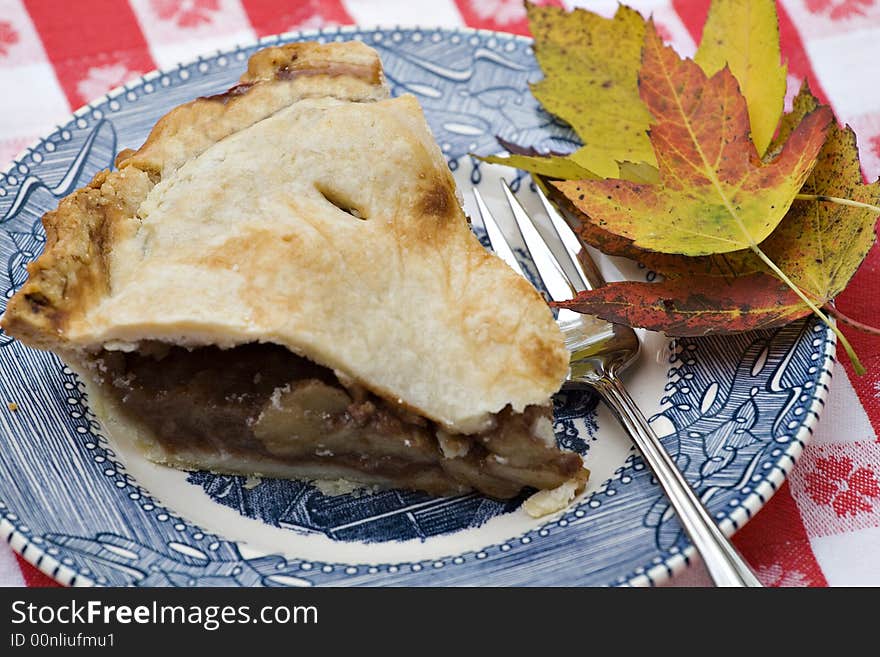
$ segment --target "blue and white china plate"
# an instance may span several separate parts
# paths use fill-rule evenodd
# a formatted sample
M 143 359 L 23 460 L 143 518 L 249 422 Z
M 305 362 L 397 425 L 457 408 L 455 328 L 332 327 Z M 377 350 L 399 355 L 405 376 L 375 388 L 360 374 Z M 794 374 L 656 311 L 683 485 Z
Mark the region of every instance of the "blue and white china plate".
M 616 424 L 592 396 L 572 393 L 557 396 L 555 426 L 560 443 L 583 453 L 593 473 L 589 489 L 564 512 L 535 521 L 518 508 L 522 499 L 500 502 L 474 495 L 440 499 L 407 491 L 341 493 L 324 485 L 182 472 L 146 463 L 121 440 L 108 441 L 90 410 L 80 381 L 56 356 L 28 349 L 0 332 L 0 534 L 30 562 L 67 585 L 225 585 L 258 586 L 363 585 L 596 585 L 655 584 L 683 567 L 693 553 L 657 485 Z M 303 39 L 364 41 L 380 52 L 394 94 L 414 93 L 456 175 L 479 235 L 470 188 L 478 184 L 499 215 L 505 215 L 497 178 L 514 178 L 521 198 L 537 214 L 536 196 L 515 170 L 478 164 L 467 154 L 497 152 L 496 134 L 518 143 L 558 150 L 574 147 L 573 133 L 538 107 L 526 84 L 541 77 L 527 39 L 487 31 L 420 29 L 335 29 L 286 35 L 151 74 L 90 104 L 25 152 L 0 179 L 0 310 L 26 277 L 26 264 L 37 256 L 45 243 L 40 216 L 111 163 L 119 149 L 140 146 L 157 119 L 177 104 L 225 90 L 239 78 L 248 56 L 261 46 Z M 835 349 L 833 334 L 811 319 L 772 332 L 672 341 L 655 334 L 644 335 L 644 354 L 627 379 L 632 391 L 703 500 L 728 534 L 749 520 L 784 480 L 814 428 L 827 391 Z M 651 277 L 650 272 L 602 258 L 607 276 Z

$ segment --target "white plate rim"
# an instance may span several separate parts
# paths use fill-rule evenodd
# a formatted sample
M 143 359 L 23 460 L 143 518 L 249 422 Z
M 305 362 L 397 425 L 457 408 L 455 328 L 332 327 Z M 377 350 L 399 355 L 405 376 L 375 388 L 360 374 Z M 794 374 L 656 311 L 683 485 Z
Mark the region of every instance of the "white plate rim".
M 835 362 L 837 338 L 834 332 L 826 327 L 821 373 L 806 417 L 784 451 L 762 481 L 718 525 L 726 536 L 731 536 L 751 519 L 770 500 L 787 478 L 812 436 L 827 400 Z M 356 25 L 336 26 L 268 35 L 246 43 L 237 43 L 168 67 L 159 68 L 132 79 L 84 105 L 68 115 L 69 123 L 138 86 L 196 64 L 210 56 L 227 55 L 256 47 L 269 46 L 282 41 L 345 34 L 369 33 L 378 30 L 390 30 L 456 33 L 464 35 L 484 35 L 531 44 L 531 38 L 516 34 L 481 28 L 386 24 L 368 26 Z M 17 554 L 41 572 L 65 586 L 73 585 L 79 587 L 102 586 L 87 576 L 76 572 L 56 559 L 30 540 L 5 518 L 0 517 L 0 538 L 4 539 Z M 692 544 L 685 549 L 662 560 L 624 582 L 623 586 L 653 586 L 665 583 L 685 570 L 695 558 L 696 552 Z M 0 173 L 5 176 L 11 172 L 47 138 L 42 135 L 22 149 Z M 56 124 L 55 131 L 64 130 L 63 124 Z M 47 127 L 43 135 L 53 134 Z

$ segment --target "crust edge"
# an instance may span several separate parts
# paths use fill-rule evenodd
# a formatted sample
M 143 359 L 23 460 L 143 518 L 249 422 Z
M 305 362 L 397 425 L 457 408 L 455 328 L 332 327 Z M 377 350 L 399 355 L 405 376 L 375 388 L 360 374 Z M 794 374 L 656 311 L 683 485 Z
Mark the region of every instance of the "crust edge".
M 321 44 L 310 42 L 296 43 L 262 49 L 252 56 L 239 84 L 219 96 L 198 98 L 171 110 L 158 121 L 139 150 L 123 149 L 114 160 L 118 171 L 102 170 L 84 187 L 61 200 L 57 208 L 41 217 L 47 240 L 42 254 L 27 266 L 28 279 L 9 301 L 0 321 L 0 329 L 29 346 L 61 353 L 80 350 L 65 337 L 73 313 L 82 313 L 109 288 L 109 274 L 102 253 L 135 214 L 141 201 L 169 168 L 174 170 L 224 137 L 245 128 L 300 99 L 313 96 L 335 96 L 357 101 L 377 101 L 389 95 L 378 53 L 357 41 L 344 43 Z

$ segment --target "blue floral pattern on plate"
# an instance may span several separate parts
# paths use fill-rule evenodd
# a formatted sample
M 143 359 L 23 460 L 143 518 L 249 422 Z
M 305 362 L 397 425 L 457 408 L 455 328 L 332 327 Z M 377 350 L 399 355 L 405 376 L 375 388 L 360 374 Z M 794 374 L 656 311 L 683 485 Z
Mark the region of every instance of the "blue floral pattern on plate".
M 632 454 L 600 488 L 559 516 L 503 542 L 449 553 L 442 558 L 382 563 L 316 561 L 275 555 L 255 556 L 237 542 L 214 535 L 162 505 L 126 471 L 89 410 L 81 382 L 55 356 L 27 349 L 0 332 L 0 400 L 16 400 L 21 410 L 0 413 L 0 535 L 42 569 L 65 584 L 299 586 L 330 584 L 371 585 L 568 585 L 649 584 L 663 579 L 686 562 L 690 549 L 677 521 L 640 458 Z M 723 527 L 730 532 L 750 518 L 782 482 L 812 430 L 824 401 L 834 354 L 833 334 L 807 319 L 776 331 L 715 338 L 678 340 L 670 356 L 662 413 L 674 430 L 664 441 Z M 393 93 L 415 93 L 452 168 L 469 164 L 471 184 L 480 184 L 481 170 L 466 153 L 496 151 L 495 136 L 559 151 L 576 143 L 570 130 L 540 109 L 528 91 L 528 81 L 540 77 L 527 39 L 483 31 L 391 29 L 377 30 L 335 29 L 303 35 L 284 35 L 280 41 L 361 39 L 380 51 Z M 149 75 L 78 111 L 71 120 L 27 150 L 0 179 L 0 307 L 26 279 L 26 264 L 40 252 L 45 239 L 39 218 L 63 197 L 112 163 L 118 148 L 138 145 L 161 115 L 182 102 L 221 91 L 233 83 L 253 50 L 279 41 L 274 38 Z M 389 491 L 370 496 L 326 496 L 307 483 L 264 481 L 253 487 L 246 479 L 201 472 L 187 478 L 217 503 L 271 526 L 321 535 L 338 542 L 429 541 L 471 528 L 513 511 L 521 500 L 498 502 L 473 495 L 441 500 L 417 493 Z M 557 434 L 560 444 L 584 453 L 598 436 L 592 396 L 569 392 L 556 398 Z

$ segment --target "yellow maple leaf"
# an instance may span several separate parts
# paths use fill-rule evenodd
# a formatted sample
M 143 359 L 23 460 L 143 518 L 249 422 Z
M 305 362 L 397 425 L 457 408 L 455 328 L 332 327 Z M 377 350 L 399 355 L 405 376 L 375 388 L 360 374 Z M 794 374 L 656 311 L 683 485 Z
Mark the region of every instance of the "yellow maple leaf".
M 782 114 L 787 78 L 787 68 L 781 62 L 777 12 L 774 0 L 713 0 L 703 31 L 701 42 L 694 58 L 707 75 L 712 76 L 727 65 L 738 82 L 747 103 L 751 129 L 751 136 L 759 155 L 763 155 L 771 141 Z
M 777 227 L 813 167 L 832 117 L 829 108 L 821 107 L 806 115 L 791 135 L 780 153 L 771 163 L 762 163 L 748 135 L 749 124 L 746 103 L 733 76 L 726 67 L 710 78 L 691 60 L 681 60 L 672 48 L 664 46 L 652 25 L 646 32 L 643 64 L 640 75 L 641 96 L 656 118 L 650 136 L 659 166 L 660 184 L 644 184 L 617 179 L 556 182 L 556 186 L 595 223 L 605 229 L 633 240 L 636 247 L 655 251 L 697 256 L 755 247 Z
M 819 303 L 826 303 L 842 292 L 864 259 L 875 240 L 874 228 L 877 218 L 876 205 L 880 204 L 880 182 L 863 185 L 855 134 L 849 126 L 841 127 L 834 122 L 829 128 L 827 137 L 812 173 L 800 191 L 801 200 L 796 200 L 776 231 L 761 245 L 765 253 L 803 290 Z M 819 107 L 818 101 L 805 87 L 795 99 L 794 111 L 783 118 L 780 135 L 790 134 L 802 118 Z M 830 197 L 848 202 L 842 203 L 823 200 Z
M 639 96 L 638 76 L 646 22 L 636 11 L 621 5 L 611 20 L 581 9 L 569 13 L 558 7 L 527 5 L 530 28 L 535 38 L 535 56 L 546 77 L 531 86 L 532 92 L 546 110 L 569 123 L 583 142 L 583 146 L 570 157 L 577 165 L 601 177 L 618 176 L 618 161 L 655 163 L 654 154 L 647 136 L 650 114 Z

